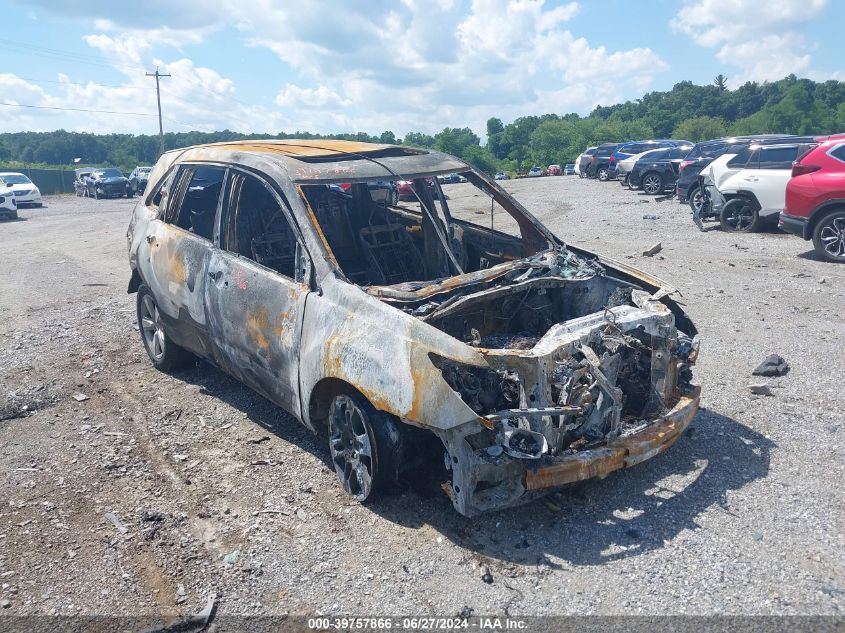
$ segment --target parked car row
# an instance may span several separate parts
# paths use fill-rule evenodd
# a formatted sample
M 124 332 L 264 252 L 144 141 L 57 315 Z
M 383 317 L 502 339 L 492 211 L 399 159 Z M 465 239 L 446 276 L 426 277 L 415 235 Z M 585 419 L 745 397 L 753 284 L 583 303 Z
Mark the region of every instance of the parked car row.
M 100 168 L 80 168 L 75 170 L 74 189 L 77 196 L 84 197 L 101 198 L 130 197 L 143 194 L 148 182 L 151 166 L 137 166 L 130 174 L 128 178 L 117 168 L 108 167 Z
M 776 223 L 782 230 L 812 241 L 818 256 L 828 261 L 845 263 L 845 134 L 826 136 L 803 136 L 779 134 L 766 134 L 714 139 L 694 144 L 681 140 L 667 139 L 612 143 L 587 148 L 579 157 L 576 168 L 581 176 L 605 181 L 615 179 L 625 186 L 652 195 L 675 194 L 680 202 L 689 204 L 695 222 L 702 231 L 718 227 L 727 232 L 751 232 Z

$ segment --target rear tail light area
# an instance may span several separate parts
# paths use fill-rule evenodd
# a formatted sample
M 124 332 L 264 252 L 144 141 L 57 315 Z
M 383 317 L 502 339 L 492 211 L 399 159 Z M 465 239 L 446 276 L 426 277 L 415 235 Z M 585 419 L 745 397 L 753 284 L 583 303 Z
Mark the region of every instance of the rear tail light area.
M 804 175 L 812 173 L 821 169 L 821 165 L 802 164 L 797 162 L 792 164 L 792 168 L 791 175 L 793 177 Z
M 679 171 L 683 171 L 684 169 L 690 165 L 694 164 L 697 161 L 693 160 L 683 160 L 679 165 Z
M 617 159 L 615 156 L 611 155 L 609 158 L 609 163 L 613 164 L 614 163 L 618 160 Z

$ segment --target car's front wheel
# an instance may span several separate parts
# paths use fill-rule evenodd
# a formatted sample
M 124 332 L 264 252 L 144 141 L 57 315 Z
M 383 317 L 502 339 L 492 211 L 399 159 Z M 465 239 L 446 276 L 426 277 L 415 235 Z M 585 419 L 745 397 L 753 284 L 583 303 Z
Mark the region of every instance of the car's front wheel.
M 663 191 L 664 185 L 662 176 L 655 172 L 651 172 L 642 177 L 642 188 L 644 192 L 651 195 L 655 195 L 659 194 Z
M 606 167 L 602 167 L 597 170 L 597 179 L 603 182 L 608 180 L 609 176 L 609 169 Z
M 720 213 L 720 223 L 723 230 L 729 232 L 752 232 L 756 230 L 759 224 L 759 212 L 758 207 L 754 201 L 746 197 L 737 197 L 727 202 L 723 207 Z
M 141 285 L 138 289 L 137 296 L 137 318 L 143 344 L 153 365 L 159 370 L 165 372 L 170 372 L 186 364 L 193 357 L 190 353 L 174 343 L 166 333 L 163 325 L 159 308 L 149 288 L 145 285 Z
M 827 261 L 837 263 L 845 263 L 845 209 L 838 209 L 824 216 L 817 224 L 813 233 L 813 243 L 817 254 Z
M 370 403 L 357 394 L 338 394 L 331 403 L 329 413 L 329 447 L 335 471 L 344 489 L 350 496 L 363 503 L 373 499 L 395 482 L 398 466 L 400 435 L 396 420 L 390 415 L 375 410 Z

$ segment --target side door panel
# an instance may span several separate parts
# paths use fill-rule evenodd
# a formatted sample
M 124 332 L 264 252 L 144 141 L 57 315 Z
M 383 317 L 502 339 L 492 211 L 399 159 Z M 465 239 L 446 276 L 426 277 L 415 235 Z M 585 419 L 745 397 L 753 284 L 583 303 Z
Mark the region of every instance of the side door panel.
M 177 187 L 178 179 L 186 168 L 180 168 L 179 174 L 171 176 L 164 185 L 164 194 L 159 213 L 149 221 L 146 237 L 138 244 L 137 265 L 141 277 L 150 288 L 162 314 L 168 334 L 177 344 L 203 356 L 208 356 L 209 346 L 203 300 L 203 294 L 209 255 L 213 243 L 166 221 L 175 214 L 183 192 L 169 189 Z
M 230 180 L 231 191 L 220 232 L 220 248 L 213 251 L 209 262 L 204 302 L 209 329 L 214 340 L 216 360 L 230 373 L 263 395 L 301 419 L 302 409 L 299 394 L 299 353 L 302 322 L 309 290 L 306 283 L 295 280 L 253 260 L 264 260 L 260 253 L 266 253 L 270 242 L 275 246 L 274 255 L 281 253 L 286 259 L 288 250 L 292 262 L 297 256 L 294 233 L 281 237 L 278 230 L 290 224 L 280 225 L 278 215 L 273 220 L 275 229 L 261 234 L 253 233 L 249 244 L 243 244 L 244 253 L 228 251 L 230 230 L 227 225 L 229 215 L 255 211 L 239 198 L 239 186 Z M 272 193 L 280 207 L 284 204 L 276 193 Z M 290 249 L 280 249 L 279 244 L 289 245 Z M 259 182 L 257 178 L 249 176 L 255 182 Z M 244 177 L 236 174 L 235 179 Z
M 150 288 L 164 317 L 167 332 L 177 344 L 204 356 L 208 355 L 206 319 L 203 302 L 203 292 L 208 266 L 211 243 L 170 224 L 155 219 L 150 222 L 147 239 L 139 246 L 139 267 L 142 277 Z

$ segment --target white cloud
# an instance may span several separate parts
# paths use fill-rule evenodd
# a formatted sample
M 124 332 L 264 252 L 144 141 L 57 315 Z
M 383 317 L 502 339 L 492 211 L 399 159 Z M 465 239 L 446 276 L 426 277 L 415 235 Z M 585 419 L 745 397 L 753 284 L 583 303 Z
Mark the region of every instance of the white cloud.
M 317 109 L 338 108 L 349 105 L 350 101 L 341 97 L 338 93 L 326 86 L 321 85 L 314 89 L 302 88 L 292 84 L 286 84 L 276 97 L 274 101 L 277 105 L 288 108 L 301 109 L 313 108 Z
M 72 12 L 56 9 L 62 16 L 83 15 L 89 32 L 84 41 L 99 52 L 125 77 L 125 86 L 115 88 L 103 86 L 67 87 L 77 99 L 103 109 L 155 110 L 151 81 L 138 72 L 138 65 L 173 73 L 173 78 L 163 80 L 162 103 L 166 117 L 204 129 L 227 127 L 241 131 L 313 130 L 317 132 L 394 130 L 398 135 L 417 130 L 436 132 L 446 126 L 470 126 L 483 133 L 487 117 L 498 116 L 506 120 L 528 114 L 576 111 L 584 113 L 597 104 L 635 97 L 668 67 L 655 51 L 642 47 L 619 50 L 575 36 L 567 24 L 580 12 L 580 5 L 573 1 L 555 6 L 543 0 L 473 0 L 469 6 L 456 0 L 342 3 L 331 0 L 311 0 L 304 9 L 268 0 L 208 0 L 179 3 L 157 0 L 145 3 L 143 11 L 156 14 L 156 24 L 134 9 L 116 13 L 99 0 L 83 0 Z M 213 33 L 229 27 L 233 45 L 269 49 L 279 60 L 282 75 L 273 102 L 263 107 L 248 106 L 235 77 L 226 78 L 213 69 L 195 65 L 187 53 Z M 275 76 L 272 68 L 260 69 L 269 78 Z M 147 124 L 141 120 L 131 125 L 137 129 Z M 47 0 L 35 1 L 49 11 Z
M 802 24 L 817 18 L 827 6 L 829 0 L 769 0 L 763 3 L 758 0 L 687 0 L 670 23 L 672 30 L 689 36 L 698 45 L 709 48 L 719 47 L 714 56 L 723 64 L 740 68 L 738 74 L 730 78 L 736 84 L 749 80 L 761 81 L 779 79 L 791 73 L 806 74 L 809 70 L 812 59 L 810 48 L 797 30 Z

